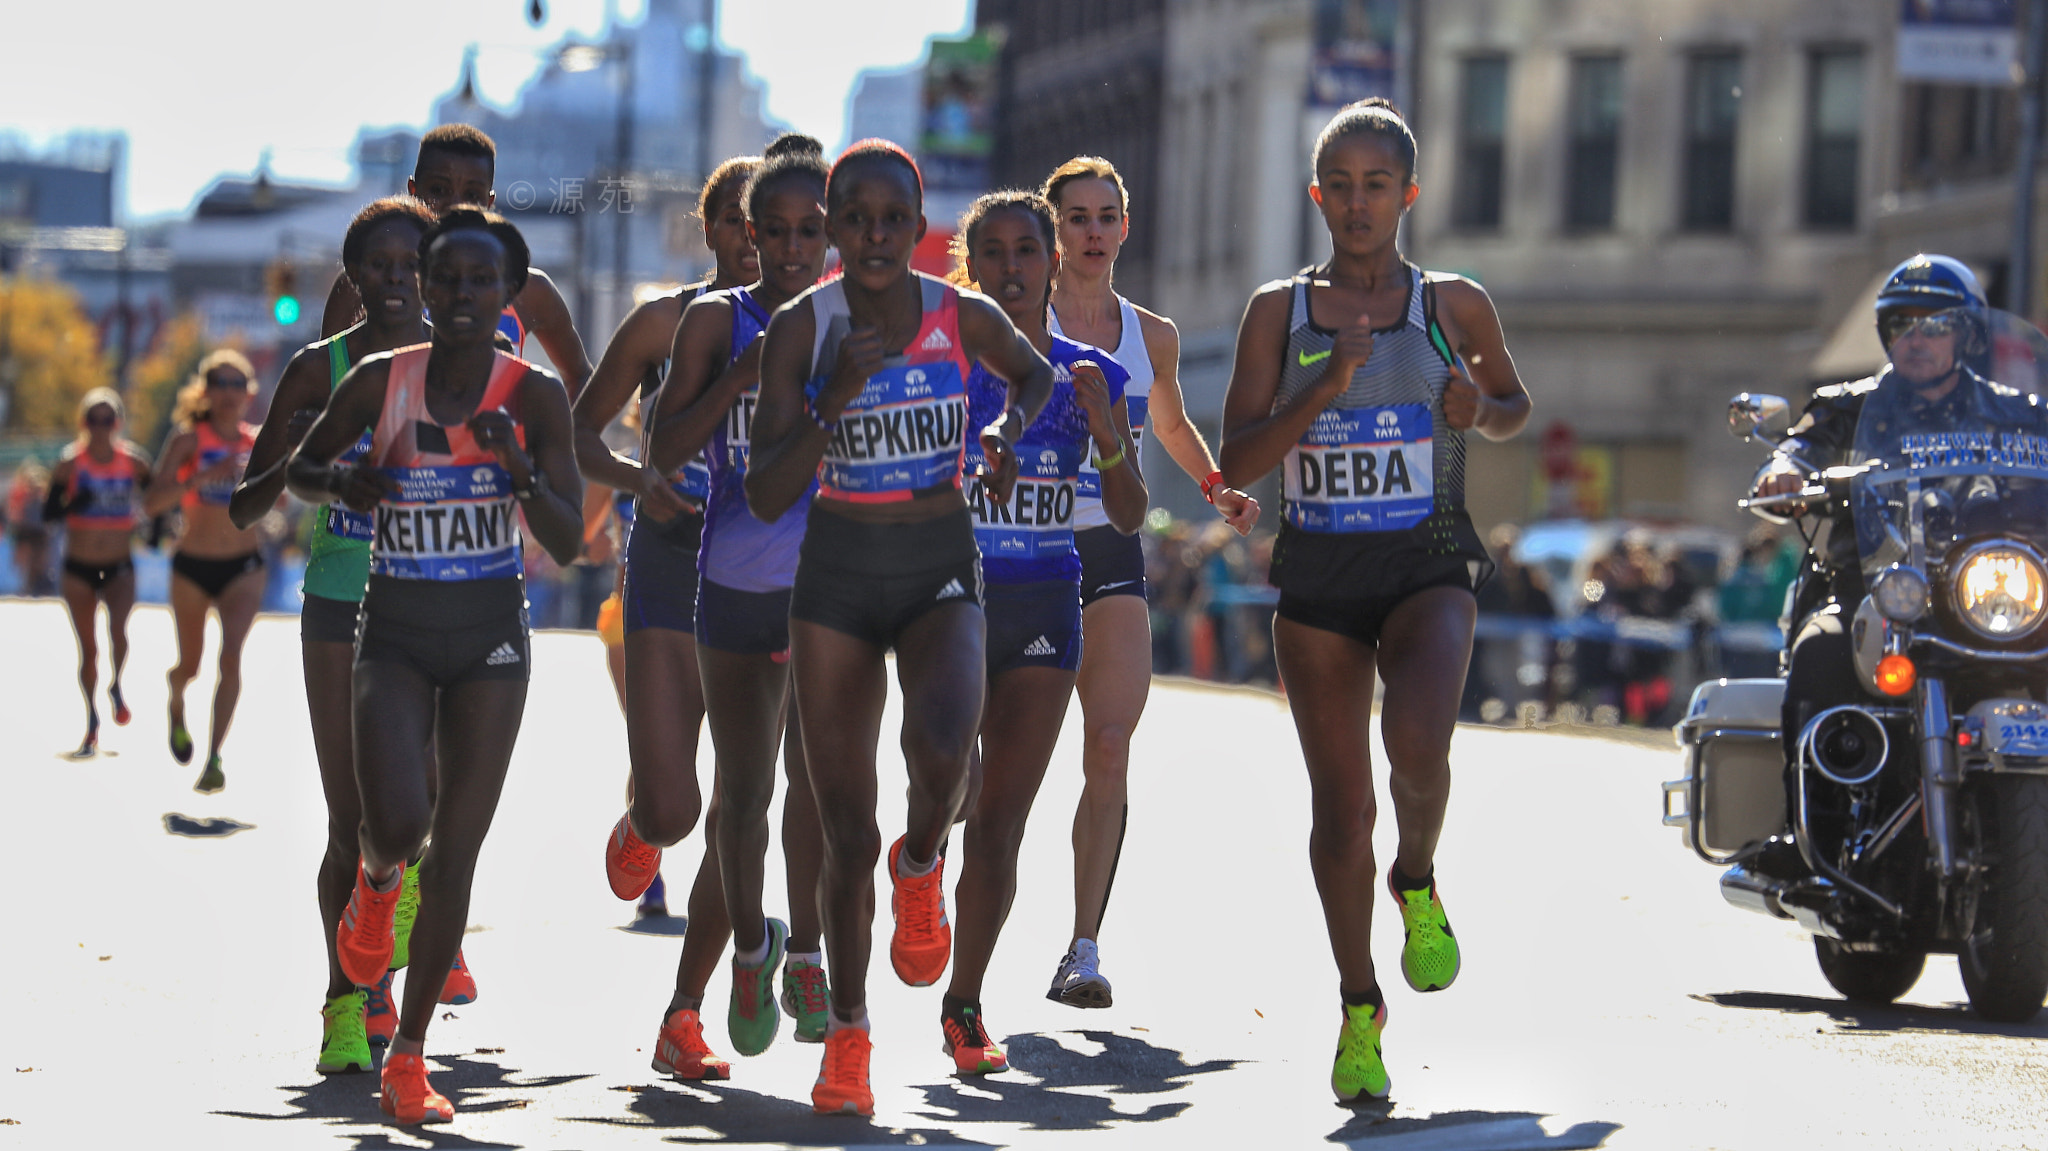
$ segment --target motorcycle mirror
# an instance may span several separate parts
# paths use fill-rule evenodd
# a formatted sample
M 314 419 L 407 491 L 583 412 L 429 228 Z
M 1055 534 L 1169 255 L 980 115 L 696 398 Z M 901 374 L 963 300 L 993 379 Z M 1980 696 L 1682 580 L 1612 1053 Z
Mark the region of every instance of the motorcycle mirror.
M 1791 425 L 1791 410 L 1789 401 L 1783 397 L 1767 394 L 1756 394 L 1744 392 L 1732 398 L 1729 405 L 1728 422 L 1730 434 L 1739 440 L 1747 442 L 1760 436 L 1771 439 L 1781 438 Z

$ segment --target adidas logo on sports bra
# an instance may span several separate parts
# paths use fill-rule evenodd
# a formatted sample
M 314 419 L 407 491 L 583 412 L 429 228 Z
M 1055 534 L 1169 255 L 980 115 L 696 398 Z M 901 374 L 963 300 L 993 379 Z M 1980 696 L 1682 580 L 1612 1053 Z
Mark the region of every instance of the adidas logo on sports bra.
M 953 345 L 949 338 L 942 329 L 934 328 L 920 346 L 922 351 L 931 352 L 940 352 L 950 350 Z

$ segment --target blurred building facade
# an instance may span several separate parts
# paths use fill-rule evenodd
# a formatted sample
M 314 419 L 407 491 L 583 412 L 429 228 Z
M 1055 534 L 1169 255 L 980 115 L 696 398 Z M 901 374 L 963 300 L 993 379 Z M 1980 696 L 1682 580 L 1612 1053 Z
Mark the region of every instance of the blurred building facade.
M 1481 525 L 1559 513 L 1684 519 L 1739 526 L 1731 499 L 1759 460 L 1722 431 L 1726 396 L 1745 389 L 1794 394 L 1858 365 L 1819 353 L 1853 334 L 1874 276 L 1921 248 L 1946 251 L 1978 266 L 1995 298 L 2003 294 L 2017 128 L 2013 90 L 1901 82 L 1893 65 L 1899 5 L 1845 0 L 1407 0 L 1398 88 L 1419 138 L 1422 195 L 1405 228 L 1404 247 L 1422 265 L 1472 275 L 1492 294 L 1538 414 L 1525 436 L 1501 446 L 1475 438 L 1469 497 Z M 1310 146 L 1327 113 L 1308 108 L 1318 17 L 1370 0 L 983 1 L 977 21 L 1006 25 L 999 183 L 1033 183 L 1067 155 L 1093 150 L 1117 162 L 1132 187 L 1132 234 L 1117 271 L 1120 290 L 1176 320 L 1183 334 L 1182 384 L 1191 416 L 1214 437 L 1238 321 L 1251 290 L 1326 255 L 1327 237 L 1307 197 Z M 1177 477 L 1147 470 L 1171 505 L 1188 503 Z

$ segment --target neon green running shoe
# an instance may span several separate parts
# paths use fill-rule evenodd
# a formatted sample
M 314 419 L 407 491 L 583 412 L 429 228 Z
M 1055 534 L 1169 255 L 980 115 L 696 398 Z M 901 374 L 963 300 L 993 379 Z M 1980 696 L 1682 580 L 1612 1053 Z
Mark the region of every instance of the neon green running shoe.
M 785 964 L 782 976 L 781 1008 L 795 1021 L 794 1040 L 801 1043 L 824 1043 L 830 1004 L 827 974 L 823 966 L 790 954 Z
M 359 988 L 344 995 L 328 999 L 322 1010 L 324 1023 L 322 1049 L 315 1069 L 323 1074 L 350 1072 L 369 1072 L 372 1068 L 372 1060 L 365 1022 L 366 994 Z
M 728 1018 L 728 1033 L 735 1049 L 742 1055 L 752 1056 L 761 1054 L 772 1044 L 780 1023 L 774 980 L 775 971 L 783 959 L 788 931 L 786 925 L 778 919 L 766 918 L 767 954 L 758 965 L 742 965 L 736 957 L 732 964 L 732 986 Z
M 1353 1102 L 1362 1096 L 1377 1099 L 1387 1098 L 1392 1084 L 1382 1059 L 1381 1040 L 1387 1017 L 1385 1004 L 1378 1006 L 1344 1004 L 1344 1022 L 1340 1032 L 1331 1079 L 1332 1088 L 1340 1102 Z
M 1394 886 L 1394 873 L 1390 868 L 1388 882 L 1404 924 L 1405 940 L 1401 956 L 1401 969 L 1408 984 L 1418 992 L 1440 991 L 1450 986 L 1460 971 L 1460 949 L 1437 893 L 1434 880 L 1426 890 L 1404 891 Z
M 201 794 L 214 794 L 224 789 L 225 781 L 221 757 L 217 754 L 210 757 L 200 775 L 193 785 L 193 790 Z
M 169 746 L 174 759 L 180 765 L 190 764 L 194 749 L 194 741 L 181 719 L 173 715 L 169 722 Z
M 409 940 L 418 914 L 420 898 L 418 861 L 414 861 L 405 870 L 397 903 L 395 907 L 393 925 L 394 946 L 389 967 L 394 970 L 405 968 L 409 962 Z

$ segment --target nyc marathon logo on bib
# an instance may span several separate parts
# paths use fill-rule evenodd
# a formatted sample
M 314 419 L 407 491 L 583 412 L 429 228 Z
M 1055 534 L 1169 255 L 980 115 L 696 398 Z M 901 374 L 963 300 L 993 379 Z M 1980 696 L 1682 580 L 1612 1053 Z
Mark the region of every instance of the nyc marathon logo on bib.
M 701 508 L 709 499 L 711 479 L 708 467 L 701 454 L 689 461 L 672 476 L 670 485 L 673 491 L 686 502 Z
M 521 573 L 522 561 L 515 506 L 508 472 L 493 463 L 381 469 L 401 490 L 375 508 L 372 573 L 400 578 L 454 581 L 508 577 Z
M 339 503 L 326 504 L 324 524 L 328 533 L 338 539 L 366 543 L 371 542 L 376 531 L 372 514 L 356 512 Z M 340 465 L 353 466 L 374 448 L 374 433 L 366 430 L 356 444 L 336 461 Z
M 1324 410 L 1288 455 L 1283 473 L 1287 521 L 1300 530 L 1324 533 L 1370 532 L 1406 529 L 1426 518 L 1433 508 L 1433 432 L 1430 408 L 1425 404 L 1370 408 Z
M 820 468 L 820 486 L 855 499 L 913 492 L 958 482 L 965 439 L 966 409 L 963 380 L 956 364 L 942 361 L 888 367 L 870 377 L 860 395 L 845 409 L 826 451 Z
M 1019 446 L 1019 473 L 1009 502 L 997 502 L 983 487 L 978 472 L 986 466 L 978 442 L 969 448 L 967 500 L 974 517 L 976 542 L 984 558 L 1021 560 L 1062 557 L 1073 548 L 1073 519 L 1077 489 L 1076 475 L 1083 455 L 1079 447 Z
M 235 457 L 237 461 L 236 471 L 225 478 L 209 479 L 197 485 L 195 490 L 200 502 L 209 505 L 225 507 L 230 504 L 234 491 L 239 482 L 241 472 L 246 468 L 247 454 L 226 446 L 210 446 L 197 451 L 198 460 L 195 470 L 202 472 L 231 457 Z

